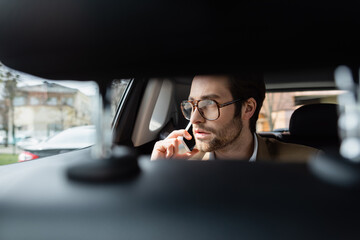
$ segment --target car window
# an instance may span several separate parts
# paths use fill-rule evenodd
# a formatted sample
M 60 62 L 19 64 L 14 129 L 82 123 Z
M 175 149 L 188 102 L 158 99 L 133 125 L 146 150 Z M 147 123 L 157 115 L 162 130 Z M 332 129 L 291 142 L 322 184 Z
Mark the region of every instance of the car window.
M 112 81 L 111 86 L 111 115 L 112 119 L 115 115 L 120 102 L 124 95 L 126 89 L 129 84 L 130 80 L 131 79 L 116 79 Z
M 323 103 L 333 103 L 337 104 L 337 96 L 345 92 L 344 91 L 336 90 L 318 90 L 314 91 L 304 91 L 282 92 L 268 92 L 263 103 L 263 106 L 260 112 L 259 117 L 257 124 L 257 132 L 269 132 L 273 131 L 280 132 L 288 131 L 289 124 L 291 116 L 294 111 L 301 106 L 306 104 Z
M 13 71 L 0 64 L 0 165 L 35 159 L 61 153 L 68 151 L 90 146 L 95 143 L 95 110 L 96 102 L 99 98 L 98 91 L 98 85 L 92 81 L 57 81 L 49 80 Z M 111 106 L 112 110 L 112 117 L 114 116 L 118 105 L 128 84 L 129 80 L 117 79 L 111 84 L 112 94 Z

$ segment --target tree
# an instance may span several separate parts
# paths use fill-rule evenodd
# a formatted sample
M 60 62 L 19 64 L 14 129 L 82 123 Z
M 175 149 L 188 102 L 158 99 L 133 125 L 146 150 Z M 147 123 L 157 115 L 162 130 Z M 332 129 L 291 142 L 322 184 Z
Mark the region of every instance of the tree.
M 277 116 L 273 114 L 275 108 L 278 108 L 274 106 L 275 101 L 274 98 L 274 94 L 272 93 L 268 93 L 267 96 L 266 101 L 265 101 L 267 105 L 266 107 L 267 111 L 266 110 L 267 114 L 266 114 L 270 129 L 270 131 L 273 131 L 274 129 L 274 123 L 276 122 L 276 118 Z
M 4 131 L 5 129 L 6 135 L 6 140 L 5 145 L 8 146 L 9 132 L 9 124 L 10 126 L 12 139 L 15 140 L 14 112 L 14 107 L 13 102 L 16 95 L 17 86 L 19 75 L 12 72 L 0 63 L 0 75 L 1 93 L 2 105 L 0 108 L 0 112 L 2 120 L 2 127 Z
M 264 111 L 269 125 L 270 131 L 273 131 L 274 129 L 275 124 L 278 115 L 277 112 L 282 109 L 283 105 L 282 107 L 284 101 L 282 101 L 284 96 L 284 94 L 282 93 L 267 93 L 266 96 L 264 103 Z
M 273 131 L 274 129 L 279 127 L 279 120 L 285 116 L 281 116 L 281 114 L 286 114 L 286 112 L 292 112 L 294 109 L 294 92 L 271 92 L 266 94 L 266 96 L 265 101 L 264 101 L 262 110 L 261 110 L 265 117 L 269 126 L 269 131 Z M 282 119 L 283 122 L 286 119 Z

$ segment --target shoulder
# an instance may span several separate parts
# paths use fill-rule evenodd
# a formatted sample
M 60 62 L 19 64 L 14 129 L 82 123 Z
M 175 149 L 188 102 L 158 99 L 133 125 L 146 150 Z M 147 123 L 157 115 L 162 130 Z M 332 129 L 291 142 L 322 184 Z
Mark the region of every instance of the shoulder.
M 263 148 L 265 147 L 266 149 L 259 149 L 259 151 L 267 151 L 270 159 L 271 160 L 279 162 L 305 162 L 309 160 L 313 156 L 319 153 L 320 150 L 310 147 L 302 145 L 289 143 L 285 143 L 272 138 L 263 138 L 258 135 L 258 141 L 263 143 Z

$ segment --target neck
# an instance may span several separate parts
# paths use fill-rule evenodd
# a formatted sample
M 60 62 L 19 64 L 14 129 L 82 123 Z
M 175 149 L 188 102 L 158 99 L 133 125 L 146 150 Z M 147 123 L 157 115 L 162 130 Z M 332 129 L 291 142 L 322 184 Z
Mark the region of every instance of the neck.
M 248 129 L 244 129 L 243 127 L 243 129 L 238 137 L 232 144 L 227 146 L 224 148 L 215 151 L 215 155 L 217 159 L 250 159 L 254 149 L 254 134 Z

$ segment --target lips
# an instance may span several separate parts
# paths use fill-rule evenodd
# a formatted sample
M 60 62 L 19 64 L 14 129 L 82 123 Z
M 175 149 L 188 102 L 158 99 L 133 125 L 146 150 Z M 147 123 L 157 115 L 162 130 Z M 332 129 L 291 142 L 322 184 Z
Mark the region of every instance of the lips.
M 211 133 L 201 129 L 194 129 L 195 138 L 200 140 L 205 139 L 210 137 Z
M 200 129 L 194 129 L 195 135 L 196 133 L 203 134 L 210 134 L 210 133 L 204 130 Z

